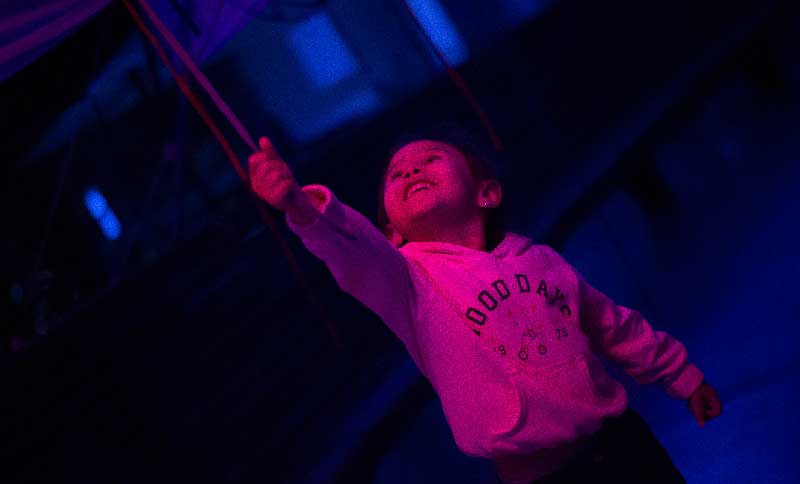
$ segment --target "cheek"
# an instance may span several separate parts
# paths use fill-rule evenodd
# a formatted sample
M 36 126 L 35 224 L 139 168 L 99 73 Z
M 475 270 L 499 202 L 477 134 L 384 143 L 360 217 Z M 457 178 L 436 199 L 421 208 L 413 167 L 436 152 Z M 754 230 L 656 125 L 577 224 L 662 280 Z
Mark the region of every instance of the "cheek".
M 471 178 L 455 170 L 448 170 L 442 174 L 442 179 L 444 182 L 441 187 L 445 189 L 449 196 L 460 198 L 468 197 L 471 192 Z
M 387 214 L 391 216 L 395 212 L 400 201 L 398 198 L 398 191 L 390 187 L 387 187 L 384 194 L 384 204 Z

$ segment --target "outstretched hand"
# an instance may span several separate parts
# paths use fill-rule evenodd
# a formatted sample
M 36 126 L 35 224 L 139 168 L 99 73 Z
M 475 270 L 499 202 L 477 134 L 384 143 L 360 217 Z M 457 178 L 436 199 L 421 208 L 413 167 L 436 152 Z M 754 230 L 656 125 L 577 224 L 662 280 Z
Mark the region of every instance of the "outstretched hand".
M 262 136 L 259 141 L 259 151 L 252 154 L 249 158 L 251 182 L 252 187 L 256 194 L 275 208 L 282 211 L 286 211 L 294 199 L 296 193 L 300 190 L 299 186 L 286 162 L 281 158 L 268 138 Z
M 720 415 L 722 411 L 722 404 L 715 390 L 708 384 L 704 382 L 689 398 L 688 405 L 691 412 L 694 416 L 700 428 L 702 428 L 706 422 Z

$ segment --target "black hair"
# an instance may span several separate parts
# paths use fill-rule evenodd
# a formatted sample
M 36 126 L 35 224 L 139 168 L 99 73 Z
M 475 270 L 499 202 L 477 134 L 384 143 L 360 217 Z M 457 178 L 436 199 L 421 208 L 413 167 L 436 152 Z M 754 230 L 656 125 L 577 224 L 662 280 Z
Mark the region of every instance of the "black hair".
M 379 185 L 378 196 L 377 225 L 379 229 L 388 236 L 386 229 L 389 223 L 388 216 L 384 204 L 385 182 L 387 172 L 393 155 L 404 146 L 412 142 L 422 140 L 428 140 L 446 143 L 460 152 L 466 160 L 473 179 L 477 181 L 489 179 L 496 179 L 501 183 L 497 155 L 492 153 L 486 146 L 476 142 L 477 136 L 461 126 L 449 123 L 435 125 L 419 130 L 407 132 L 397 137 L 391 145 L 388 154 L 383 161 Z M 484 215 L 485 238 L 489 251 L 494 248 L 504 239 L 506 228 L 505 204 L 501 203 L 498 207 L 483 209 Z

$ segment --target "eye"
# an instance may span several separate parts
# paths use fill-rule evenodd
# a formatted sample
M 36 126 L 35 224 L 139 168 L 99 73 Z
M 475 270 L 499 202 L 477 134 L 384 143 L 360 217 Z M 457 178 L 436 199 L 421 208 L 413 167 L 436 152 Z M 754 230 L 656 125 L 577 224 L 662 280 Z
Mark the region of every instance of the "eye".
M 424 164 L 428 164 L 438 159 L 439 157 L 435 155 L 432 155 L 425 159 Z
M 390 176 L 390 180 L 395 180 L 395 179 L 400 177 L 400 172 L 395 172 Z

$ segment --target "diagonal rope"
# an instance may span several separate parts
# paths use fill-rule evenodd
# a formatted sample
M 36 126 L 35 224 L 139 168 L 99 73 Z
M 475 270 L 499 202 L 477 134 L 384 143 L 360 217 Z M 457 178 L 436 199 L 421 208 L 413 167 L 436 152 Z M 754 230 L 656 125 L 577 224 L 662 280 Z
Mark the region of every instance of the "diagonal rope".
M 230 107 L 224 101 L 210 82 L 196 65 L 189 55 L 145 0 L 138 0 L 153 23 L 167 42 L 189 69 L 203 89 L 208 93 L 218 108 L 233 126 L 241 138 L 252 151 L 259 151 L 249 133 Z M 331 229 L 337 232 L 344 237 L 351 240 L 356 240 L 355 236 L 347 232 L 329 220 L 325 214 L 319 214 L 318 218 L 329 225 Z M 243 180 L 245 180 L 249 189 L 249 180 L 235 155 L 229 157 Z M 148 38 L 156 45 L 161 45 L 157 38 L 152 34 Z M 220 132 L 219 136 L 215 135 L 221 143 L 226 139 Z M 166 63 L 169 59 L 169 56 L 162 56 Z M 198 99 L 197 105 L 202 106 Z M 173 66 L 172 70 L 177 72 Z M 230 145 L 225 141 L 226 146 Z
M 435 44 L 428 34 L 414 11 L 409 4 L 407 0 L 401 0 L 418 30 L 428 46 L 434 53 L 444 68 L 451 80 L 456 86 L 478 116 L 492 143 L 496 151 L 500 152 L 504 150 L 503 142 L 497 133 L 488 115 L 486 114 L 481 105 L 472 93 L 467 84 L 457 71 L 447 60 L 443 53 Z
M 256 144 L 247 130 L 231 109 L 219 94 L 211 83 L 195 64 L 191 58 L 174 36 L 166 27 L 146 0 L 138 0 L 139 4 L 164 38 L 173 50 L 194 76 L 238 133 L 252 151 L 258 151 Z
M 342 351 L 343 346 L 333 323 L 326 315 L 309 285 L 290 248 L 280 233 L 274 219 L 251 188 L 248 174 L 241 165 L 234 151 L 200 100 L 189 85 L 186 78 L 178 73 L 161 43 L 146 25 L 136 9 L 132 5 L 131 0 L 123 0 L 135 23 L 150 42 L 176 81 L 180 89 L 195 109 L 220 144 L 250 194 L 254 199 L 262 220 L 270 229 L 289 263 L 291 268 L 312 304 L 317 310 L 337 348 Z M 206 89 L 246 143 L 256 150 L 255 145 L 246 130 L 226 104 L 222 100 L 208 81 L 181 48 L 178 52 L 191 71 L 197 75 L 199 83 Z M 149 6 L 145 10 L 164 36 L 175 47 L 180 47 Z M 146 0 L 139 0 L 141 5 L 147 5 Z

